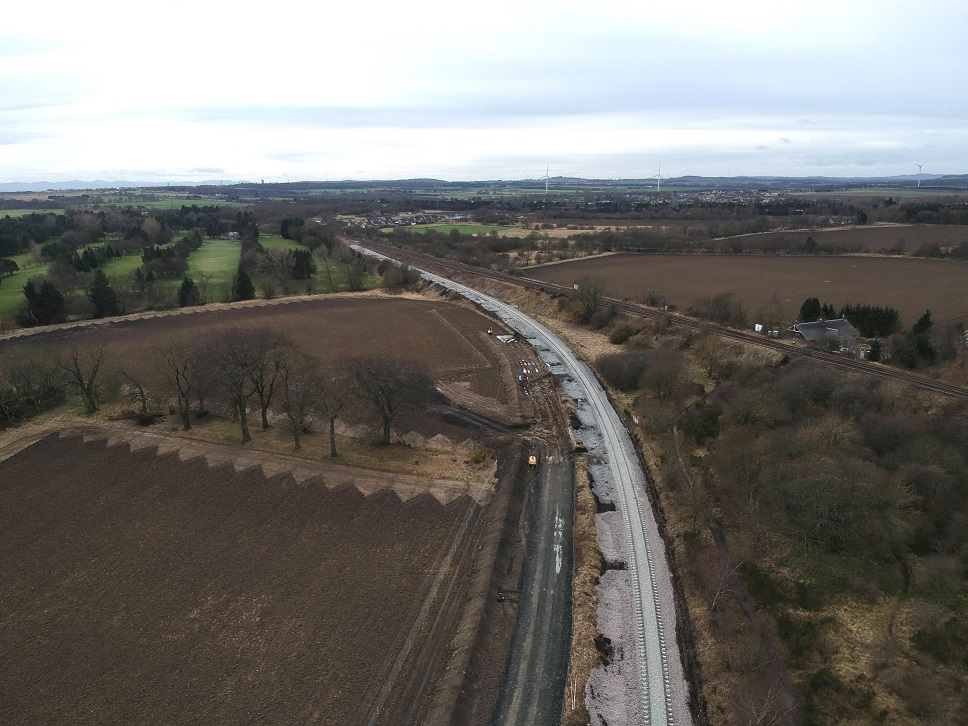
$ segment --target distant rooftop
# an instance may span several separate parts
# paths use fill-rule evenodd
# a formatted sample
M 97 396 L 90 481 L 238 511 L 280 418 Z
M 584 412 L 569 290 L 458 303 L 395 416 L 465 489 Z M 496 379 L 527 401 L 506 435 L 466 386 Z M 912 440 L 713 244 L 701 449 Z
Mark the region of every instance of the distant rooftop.
M 834 339 L 841 340 L 847 338 L 855 338 L 859 336 L 859 331 L 844 318 L 805 323 L 797 323 L 792 326 L 791 330 L 802 335 L 808 341 L 815 342 Z

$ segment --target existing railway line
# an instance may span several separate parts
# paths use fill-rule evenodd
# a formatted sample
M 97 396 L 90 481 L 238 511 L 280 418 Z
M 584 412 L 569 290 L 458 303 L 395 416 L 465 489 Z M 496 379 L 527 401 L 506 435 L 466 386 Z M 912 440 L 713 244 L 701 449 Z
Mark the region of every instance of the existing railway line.
M 951 397 L 968 399 L 968 388 L 929 378 L 906 371 L 857 360 L 838 354 L 785 342 L 759 335 L 712 324 L 679 314 L 658 310 L 626 301 L 609 298 L 604 298 L 619 311 L 636 317 L 667 320 L 676 325 L 695 330 L 707 329 L 724 338 L 778 351 L 787 355 L 810 358 L 842 370 L 883 379 L 902 382 L 924 390 Z M 558 294 L 573 294 L 572 288 L 557 284 L 499 272 L 409 251 L 396 247 L 368 242 L 367 246 L 376 251 L 422 268 L 433 267 L 464 275 L 471 275 L 531 289 Z

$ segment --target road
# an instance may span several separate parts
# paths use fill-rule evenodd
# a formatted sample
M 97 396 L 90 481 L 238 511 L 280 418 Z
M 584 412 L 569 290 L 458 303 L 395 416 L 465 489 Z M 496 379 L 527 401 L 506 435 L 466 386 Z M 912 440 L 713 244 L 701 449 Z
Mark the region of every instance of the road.
M 578 416 L 582 423 L 582 440 L 589 452 L 597 491 L 612 499 L 621 514 L 630 587 L 631 611 L 623 618 L 622 631 L 630 633 L 628 667 L 621 671 L 628 684 L 627 692 L 637 694 L 619 706 L 624 718 L 636 723 L 665 724 L 689 724 L 688 692 L 676 637 L 675 607 L 671 577 L 665 550 L 647 495 L 647 481 L 628 433 L 591 370 L 552 332 L 513 306 L 443 277 L 423 271 L 422 275 L 429 282 L 454 291 L 496 316 L 526 339 L 544 360 L 550 371 L 561 378 L 563 390 L 575 401 Z M 359 251 L 381 257 L 385 255 L 354 245 Z
M 552 726 L 560 721 L 567 674 L 571 627 L 572 532 L 573 510 L 574 469 L 567 457 L 559 453 L 539 456 L 539 464 L 532 486 L 530 524 L 518 615 L 507 668 L 503 678 L 501 694 L 491 722 L 495 726 Z

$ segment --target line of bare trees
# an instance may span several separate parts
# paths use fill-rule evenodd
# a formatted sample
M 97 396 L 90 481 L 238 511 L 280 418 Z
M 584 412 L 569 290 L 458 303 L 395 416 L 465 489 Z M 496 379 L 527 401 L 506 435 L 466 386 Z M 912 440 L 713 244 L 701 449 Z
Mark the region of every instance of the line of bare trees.
M 287 338 L 265 329 L 227 329 L 191 342 L 180 348 L 167 348 L 158 367 L 163 371 L 185 431 L 191 427 L 193 418 L 207 414 L 206 400 L 215 395 L 222 395 L 239 423 L 242 443 L 250 442 L 249 411 L 259 411 L 262 430 L 271 428 L 271 412 L 284 416 L 293 438 L 294 449 L 300 449 L 302 436 L 319 420 L 327 423 L 331 456 L 337 457 L 335 423 L 349 408 L 358 413 L 360 403 L 368 404 L 381 423 L 381 443 L 390 444 L 391 427 L 403 411 L 423 405 L 433 394 L 433 385 L 427 374 L 414 365 L 380 358 L 357 358 L 323 363 L 300 350 Z
M 16 422 L 64 402 L 72 389 L 89 415 L 97 412 L 104 401 L 116 396 L 125 397 L 137 406 L 136 418 L 147 425 L 166 413 L 176 414 L 186 432 L 199 419 L 208 416 L 211 404 L 222 404 L 239 425 L 242 444 L 251 441 L 250 416 L 258 414 L 262 430 L 270 429 L 274 420 L 284 421 L 292 436 L 295 451 L 301 449 L 303 436 L 319 422 L 328 428 L 330 456 L 337 457 L 336 421 L 349 412 L 356 419 L 374 418 L 379 423 L 380 443 L 390 444 L 392 427 L 403 412 L 420 408 L 435 394 L 432 381 L 423 370 L 412 364 L 380 358 L 358 358 L 322 362 L 305 353 L 284 336 L 265 328 L 225 329 L 148 352 L 151 364 L 118 368 L 107 367 L 104 350 L 72 350 L 44 359 L 19 356 L 0 363 L 0 425 Z

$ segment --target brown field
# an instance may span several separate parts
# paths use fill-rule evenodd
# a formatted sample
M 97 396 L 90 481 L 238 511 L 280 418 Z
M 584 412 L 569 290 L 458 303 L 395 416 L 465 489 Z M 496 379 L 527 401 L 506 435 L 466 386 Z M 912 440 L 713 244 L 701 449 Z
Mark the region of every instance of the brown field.
M 257 434 L 252 447 L 221 446 L 211 431 L 238 429 L 233 422 L 206 419 L 184 437 L 168 433 L 177 421 L 139 431 L 133 424 L 77 419 L 66 413 L 36 424 L 0 436 L 0 644 L 5 655 L 0 671 L 0 723 L 365 723 L 378 710 L 377 724 L 425 723 L 429 714 L 449 714 L 464 683 L 447 674 L 453 660 L 469 652 L 477 631 L 463 624 L 491 578 L 471 577 L 489 549 L 477 545 L 496 526 L 489 548 L 500 540 L 503 515 L 492 515 L 493 468 L 481 468 L 468 480 L 466 454 L 390 447 L 386 469 L 375 459 L 362 468 L 289 455 L 282 426 Z M 506 348 L 485 333 L 495 322 L 464 306 L 438 300 L 369 296 L 323 298 L 113 321 L 0 340 L 0 360 L 22 348 L 29 352 L 102 347 L 106 369 L 150 372 L 157 347 L 229 327 L 266 327 L 289 335 L 301 348 L 323 360 L 362 355 L 385 355 L 422 364 L 449 395 L 502 412 L 521 410 Z M 408 432 L 468 435 L 470 424 L 446 410 L 410 418 Z M 477 665 L 478 677 L 497 683 L 506 650 Z M 418 476 L 390 472 L 399 457 L 407 458 Z M 436 456 L 443 469 L 428 475 L 424 460 Z
M 266 477 L 258 467 L 209 466 L 201 457 L 182 461 L 177 454 L 51 435 L 0 464 L 0 639 L 5 657 L 0 662 L 0 719 L 5 723 L 309 723 L 332 724 L 365 723 L 400 655 L 403 665 L 379 723 L 402 723 L 426 674 L 441 666 L 432 615 L 442 613 L 444 624 L 461 588 L 446 559 L 452 544 L 458 561 L 480 511 L 467 496 L 444 506 L 426 493 L 403 503 L 388 490 L 365 497 L 354 487 L 329 488 L 320 477 L 298 483 L 288 474 Z
M 922 245 L 935 243 L 943 247 L 955 246 L 968 240 L 968 227 L 940 225 L 872 225 L 830 229 L 777 231 L 745 235 L 741 238 L 757 245 L 761 242 L 776 244 L 781 250 L 785 243 L 801 245 L 811 236 L 819 245 L 860 245 L 863 250 L 869 252 L 898 252 L 913 253 Z
M 526 276 L 569 286 L 584 279 L 602 281 L 609 296 L 637 301 L 648 291 L 657 291 L 679 308 L 684 309 L 698 300 L 727 292 L 735 293 L 745 304 L 752 318 L 770 307 L 773 300 L 780 301 L 780 320 L 793 322 L 805 298 L 815 296 L 838 307 L 847 303 L 873 304 L 894 307 L 900 311 L 903 325 L 909 328 L 926 309 L 931 309 L 935 323 L 968 315 L 968 262 L 893 257 L 833 256 L 638 255 L 618 254 L 609 256 L 570 261 L 527 270 Z
M 446 302 L 385 296 L 333 296 L 293 300 L 284 298 L 267 305 L 225 306 L 217 310 L 196 307 L 181 314 L 119 319 L 106 325 L 86 325 L 41 333 L 29 337 L 0 339 L 0 355 L 16 348 L 57 350 L 104 347 L 106 364 L 139 373 L 149 372 L 158 358 L 151 351 L 230 327 L 250 328 L 261 327 L 289 336 L 301 349 L 323 361 L 360 356 L 388 356 L 422 365 L 436 380 L 465 381 L 474 393 L 506 401 L 506 392 L 498 364 L 486 338 L 487 327 L 502 327 L 471 309 Z

